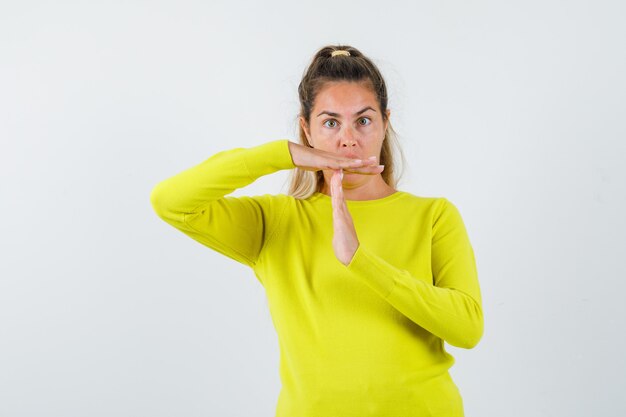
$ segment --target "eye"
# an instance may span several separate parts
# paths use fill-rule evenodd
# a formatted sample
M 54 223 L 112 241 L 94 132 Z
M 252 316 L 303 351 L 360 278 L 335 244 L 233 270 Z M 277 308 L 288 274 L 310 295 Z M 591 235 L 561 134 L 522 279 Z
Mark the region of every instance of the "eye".
M 369 118 L 365 117 L 363 118 L 361 118 L 360 121 L 364 121 L 364 120 L 368 122 L 366 123 L 359 123 L 364 126 L 371 124 L 371 120 Z
M 336 126 L 337 121 L 334 119 L 329 119 L 324 122 L 324 126 L 331 127 L 331 128 Z M 335 124 L 333 126 L 329 126 L 326 124 L 330 122 Z

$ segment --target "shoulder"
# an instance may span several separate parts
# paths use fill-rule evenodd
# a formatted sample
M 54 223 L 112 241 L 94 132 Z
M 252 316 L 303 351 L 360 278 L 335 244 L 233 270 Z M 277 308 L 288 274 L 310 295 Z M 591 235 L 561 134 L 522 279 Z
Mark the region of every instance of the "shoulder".
M 408 192 L 404 191 L 400 191 L 402 195 L 401 203 L 410 206 L 414 206 L 423 210 L 429 211 L 436 210 L 440 210 L 444 206 L 450 202 L 447 198 L 439 196 L 428 196 L 418 195 Z
M 453 219 L 457 221 L 461 220 L 461 215 L 457 206 L 450 198 L 443 196 L 427 196 L 417 195 L 407 192 L 403 192 L 403 197 L 401 201 L 406 207 L 431 219 L 433 225 L 443 219 Z

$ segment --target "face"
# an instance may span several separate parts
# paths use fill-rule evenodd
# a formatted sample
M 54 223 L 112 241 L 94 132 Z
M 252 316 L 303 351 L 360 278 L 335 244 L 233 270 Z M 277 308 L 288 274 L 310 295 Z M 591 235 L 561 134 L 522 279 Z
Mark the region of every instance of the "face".
M 384 122 L 375 93 L 365 84 L 358 82 L 340 81 L 327 83 L 317 95 L 310 117 L 310 122 L 308 126 L 304 118 L 300 117 L 300 122 L 310 144 L 317 149 L 333 152 L 348 157 L 358 159 L 366 159 L 371 156 L 379 157 L 388 122 Z M 391 113 L 387 109 L 387 117 Z

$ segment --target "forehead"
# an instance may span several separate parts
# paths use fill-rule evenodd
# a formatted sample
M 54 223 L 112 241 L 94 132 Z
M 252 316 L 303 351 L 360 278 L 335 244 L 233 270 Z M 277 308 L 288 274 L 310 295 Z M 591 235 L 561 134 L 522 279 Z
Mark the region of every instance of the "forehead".
M 315 100 L 314 109 L 324 108 L 321 110 L 337 110 L 341 108 L 348 110 L 357 107 L 361 108 L 367 105 L 377 108 L 377 101 L 375 93 L 372 90 L 370 84 L 362 82 L 338 81 L 333 81 L 325 84 L 318 93 Z

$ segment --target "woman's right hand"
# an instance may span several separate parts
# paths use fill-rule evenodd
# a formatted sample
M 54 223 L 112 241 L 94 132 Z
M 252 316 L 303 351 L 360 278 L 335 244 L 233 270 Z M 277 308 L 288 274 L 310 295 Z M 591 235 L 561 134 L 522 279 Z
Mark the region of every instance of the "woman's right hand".
M 322 170 L 343 169 L 343 171 L 348 172 L 370 175 L 375 175 L 380 173 L 384 170 L 384 165 L 378 165 L 377 157 L 373 156 L 369 159 L 360 160 L 344 157 L 338 154 L 309 147 L 289 141 L 289 148 L 293 162 L 299 168 L 303 170 L 314 171 Z

